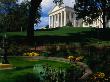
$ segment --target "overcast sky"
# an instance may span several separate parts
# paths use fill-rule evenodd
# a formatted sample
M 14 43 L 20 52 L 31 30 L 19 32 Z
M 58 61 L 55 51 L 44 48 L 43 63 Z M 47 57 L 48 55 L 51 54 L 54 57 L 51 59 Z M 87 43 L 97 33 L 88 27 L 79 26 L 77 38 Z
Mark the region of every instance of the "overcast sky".
M 53 4 L 53 0 L 42 0 L 41 6 L 42 8 L 42 12 L 40 25 L 39 23 L 37 27 L 34 28 L 40 28 L 44 26 L 48 25 L 48 12 L 56 5 Z M 76 0 L 64 0 L 64 5 L 68 6 L 73 7 L 74 1 Z M 22 2 L 24 0 L 19 0 L 19 2 Z

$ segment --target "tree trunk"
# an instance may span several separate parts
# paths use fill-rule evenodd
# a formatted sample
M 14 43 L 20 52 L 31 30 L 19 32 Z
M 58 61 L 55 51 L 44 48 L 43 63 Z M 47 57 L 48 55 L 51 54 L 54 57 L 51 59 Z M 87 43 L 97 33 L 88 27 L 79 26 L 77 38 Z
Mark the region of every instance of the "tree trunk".
M 8 49 L 4 48 L 4 53 L 3 57 L 2 64 L 9 64 L 9 62 L 7 57 L 8 53 L 7 55 L 7 50 Z
M 31 0 L 31 4 L 29 13 L 29 17 L 27 30 L 27 34 L 28 42 L 29 44 L 34 42 L 34 25 L 36 17 L 35 19 L 36 14 L 36 11 L 38 7 L 39 7 L 41 2 L 43 1 L 41 0 L 36 0 L 38 1 L 34 0 Z

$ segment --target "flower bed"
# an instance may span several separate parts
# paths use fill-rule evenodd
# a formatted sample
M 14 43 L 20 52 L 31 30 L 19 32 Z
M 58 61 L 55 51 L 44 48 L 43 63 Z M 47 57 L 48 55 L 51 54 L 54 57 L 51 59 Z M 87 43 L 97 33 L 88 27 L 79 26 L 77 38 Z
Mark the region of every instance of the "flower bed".
M 0 70 L 8 69 L 12 69 L 14 67 L 10 64 L 0 64 Z

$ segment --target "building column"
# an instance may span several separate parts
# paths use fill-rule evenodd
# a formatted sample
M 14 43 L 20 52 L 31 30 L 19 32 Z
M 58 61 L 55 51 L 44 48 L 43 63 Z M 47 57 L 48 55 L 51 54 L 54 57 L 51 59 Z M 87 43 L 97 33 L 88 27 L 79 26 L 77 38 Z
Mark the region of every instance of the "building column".
M 51 28 L 51 16 L 49 16 L 49 28 Z
M 51 28 L 53 28 L 53 14 L 51 17 Z
M 64 26 L 64 11 L 62 11 L 62 26 Z
M 57 21 L 57 26 L 59 27 L 60 26 L 59 23 L 59 13 L 56 15 L 58 16 Z
M 64 11 L 64 26 L 66 26 L 67 21 L 66 17 L 67 19 L 66 15 L 66 11 Z
M 60 26 L 62 27 L 63 26 L 62 23 L 62 11 L 61 14 L 61 22 Z
M 56 13 L 54 16 L 54 29 L 56 26 Z
M 53 17 L 53 22 L 52 26 L 54 29 L 54 14 Z

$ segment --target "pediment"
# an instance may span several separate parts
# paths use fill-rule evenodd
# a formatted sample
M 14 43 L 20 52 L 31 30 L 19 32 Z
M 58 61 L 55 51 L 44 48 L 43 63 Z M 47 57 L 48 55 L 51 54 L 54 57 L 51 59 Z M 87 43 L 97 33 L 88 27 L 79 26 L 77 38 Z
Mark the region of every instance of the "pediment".
M 53 8 L 49 13 L 55 12 L 56 11 L 64 7 L 60 6 L 56 6 L 54 7 Z

